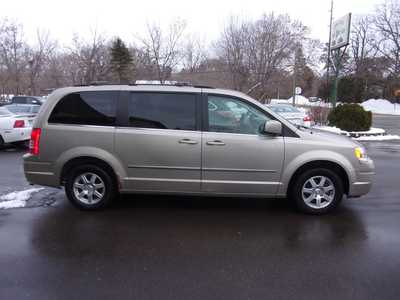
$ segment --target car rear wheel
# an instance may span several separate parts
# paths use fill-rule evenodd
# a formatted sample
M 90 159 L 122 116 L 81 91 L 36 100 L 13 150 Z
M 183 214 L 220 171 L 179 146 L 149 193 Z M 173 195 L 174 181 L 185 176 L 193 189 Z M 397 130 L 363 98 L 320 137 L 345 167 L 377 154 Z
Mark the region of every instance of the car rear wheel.
M 340 203 L 343 197 L 344 190 L 343 188 L 343 184 L 339 176 L 334 172 L 328 169 L 321 168 L 309 170 L 298 176 L 291 190 L 290 195 L 299 210 L 306 213 L 318 215 L 328 213 L 337 207 Z
M 78 166 L 72 169 L 67 176 L 65 186 L 65 190 L 68 198 L 73 205 L 83 210 L 96 210 L 105 208 L 110 204 L 116 195 L 116 186 L 110 175 L 100 167 L 93 165 L 84 165 L 82 166 Z
M 27 140 L 23 141 L 14 142 L 11 144 L 18 148 L 25 149 L 29 148 L 29 144 L 30 140 Z

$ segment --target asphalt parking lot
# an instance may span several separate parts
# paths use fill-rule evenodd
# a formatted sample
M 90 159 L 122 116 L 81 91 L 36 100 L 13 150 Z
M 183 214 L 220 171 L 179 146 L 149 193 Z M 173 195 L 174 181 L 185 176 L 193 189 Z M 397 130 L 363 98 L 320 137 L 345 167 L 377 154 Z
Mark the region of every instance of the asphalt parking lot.
M 108 211 L 87 213 L 76 210 L 68 204 L 62 191 L 47 189 L 34 195 L 27 208 L 0 210 L 0 299 L 259 299 L 400 299 L 400 188 L 399 184 L 400 156 L 400 141 L 367 143 L 367 148 L 376 165 L 376 174 L 372 191 L 366 197 L 346 200 L 334 214 L 321 217 L 307 216 L 295 213 L 287 201 L 277 200 L 229 199 L 175 197 L 124 196 Z M 0 152 L 0 195 L 16 190 L 28 188 L 22 173 L 21 157 L 23 151 L 9 148 Z M 386 128 L 392 134 L 400 134 L 400 117 L 374 116 L 374 126 Z

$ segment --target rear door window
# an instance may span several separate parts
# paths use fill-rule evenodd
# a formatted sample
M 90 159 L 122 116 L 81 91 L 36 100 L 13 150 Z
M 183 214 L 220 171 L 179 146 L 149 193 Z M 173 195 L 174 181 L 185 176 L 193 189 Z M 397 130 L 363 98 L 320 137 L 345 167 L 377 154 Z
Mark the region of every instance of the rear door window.
M 196 130 L 196 94 L 173 93 L 135 92 L 131 94 L 129 101 L 129 127 L 165 129 L 193 131 Z
M 65 96 L 58 102 L 51 114 L 48 121 L 49 123 L 68 124 L 94 125 L 101 126 L 115 126 L 116 120 L 116 115 L 117 99 L 119 92 L 115 91 L 105 91 L 95 92 L 87 91 L 89 92 L 72 93 Z

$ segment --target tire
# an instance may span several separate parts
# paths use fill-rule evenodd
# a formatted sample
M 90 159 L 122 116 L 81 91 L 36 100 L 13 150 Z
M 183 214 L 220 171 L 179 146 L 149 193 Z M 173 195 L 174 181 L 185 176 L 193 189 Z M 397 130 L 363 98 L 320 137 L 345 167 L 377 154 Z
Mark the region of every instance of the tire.
M 340 203 L 343 197 L 344 192 L 343 183 L 339 176 L 334 172 L 328 169 L 322 168 L 318 168 L 309 170 L 297 177 L 290 191 L 290 197 L 294 202 L 298 210 L 304 213 L 318 215 L 326 214 L 334 210 Z
M 4 141 L 1 135 L 0 136 L 0 148 L 1 150 L 4 146 Z
M 29 148 L 29 140 L 24 140 L 26 141 L 13 142 L 12 145 L 16 147 L 21 149 L 25 149 Z
M 117 188 L 112 176 L 103 169 L 95 165 L 83 165 L 81 166 L 77 166 L 71 169 L 66 178 L 65 187 L 65 191 L 68 199 L 74 206 L 82 210 L 98 210 L 103 209 L 109 206 L 117 194 Z

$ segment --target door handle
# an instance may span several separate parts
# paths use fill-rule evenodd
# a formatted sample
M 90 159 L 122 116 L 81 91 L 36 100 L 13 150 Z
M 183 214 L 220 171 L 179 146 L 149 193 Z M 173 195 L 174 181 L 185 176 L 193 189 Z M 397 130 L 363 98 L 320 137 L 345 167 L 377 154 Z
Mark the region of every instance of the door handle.
M 221 141 L 217 140 L 213 141 L 209 141 L 205 144 L 212 146 L 225 146 L 225 143 Z
M 198 144 L 198 142 L 194 140 L 188 139 L 181 139 L 183 140 L 179 140 L 179 144 L 183 144 L 194 145 Z

